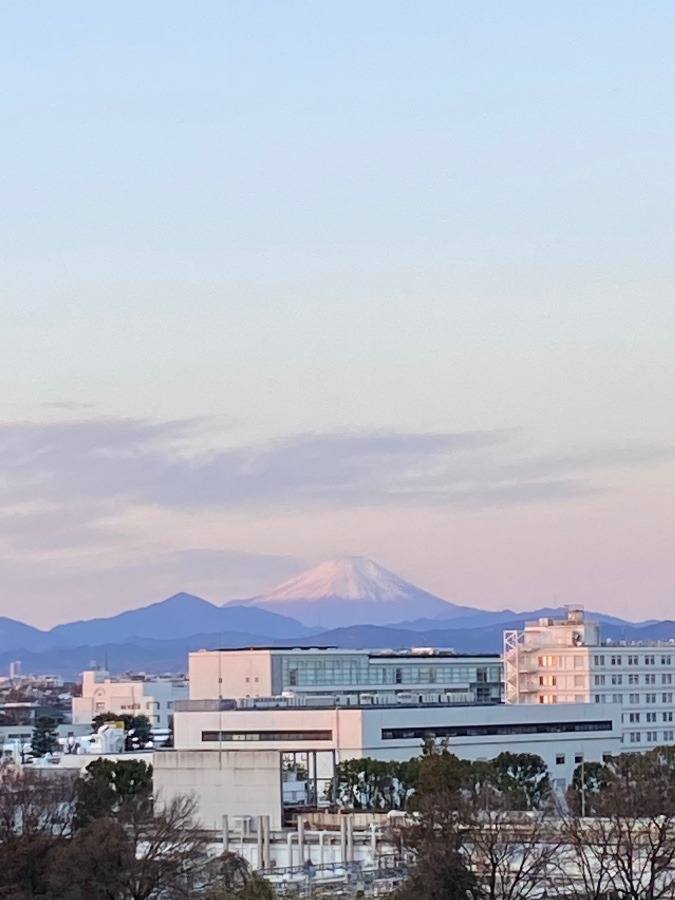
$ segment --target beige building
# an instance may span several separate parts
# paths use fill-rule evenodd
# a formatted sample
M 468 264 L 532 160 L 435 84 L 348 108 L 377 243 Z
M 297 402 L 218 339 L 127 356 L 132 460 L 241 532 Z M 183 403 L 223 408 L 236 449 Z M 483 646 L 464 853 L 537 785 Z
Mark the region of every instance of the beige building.
M 89 725 L 94 717 L 101 713 L 111 712 L 117 714 L 146 715 L 154 728 L 159 731 L 168 729 L 172 721 L 174 704 L 177 700 L 185 699 L 189 696 L 188 683 L 184 678 L 134 676 L 113 677 L 106 670 L 87 670 L 82 673 L 82 696 L 72 698 L 72 723 L 78 725 Z
M 623 750 L 646 749 L 651 746 L 675 743 L 675 643 L 612 644 L 602 642 L 599 624 L 586 620 L 583 610 L 569 608 L 564 619 L 545 618 L 527 623 L 523 631 L 506 631 L 504 637 L 504 657 L 505 700 L 507 704 L 592 704 L 600 709 L 614 708 L 620 712 Z

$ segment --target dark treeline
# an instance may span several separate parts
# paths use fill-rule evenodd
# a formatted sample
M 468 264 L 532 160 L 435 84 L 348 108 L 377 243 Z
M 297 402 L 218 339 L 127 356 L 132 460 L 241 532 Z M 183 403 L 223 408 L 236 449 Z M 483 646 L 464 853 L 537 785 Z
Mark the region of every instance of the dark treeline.
M 528 754 L 503 754 L 491 761 L 473 763 L 457 759 L 446 747 L 427 744 L 419 761 L 414 786 L 401 792 L 391 809 L 403 804 L 411 814 L 400 832 L 401 848 L 413 856 L 410 876 L 394 896 L 398 900 L 661 900 L 675 898 L 675 747 L 655 748 L 647 753 L 628 753 L 608 758 L 605 763 L 588 763 L 577 768 L 565 799 L 554 796 L 544 762 Z M 388 803 L 391 792 L 371 792 L 376 808 Z M 353 781 L 356 765 L 341 772 L 342 790 Z M 364 781 L 374 779 L 370 765 L 364 767 Z M 361 799 L 368 793 L 356 790 Z

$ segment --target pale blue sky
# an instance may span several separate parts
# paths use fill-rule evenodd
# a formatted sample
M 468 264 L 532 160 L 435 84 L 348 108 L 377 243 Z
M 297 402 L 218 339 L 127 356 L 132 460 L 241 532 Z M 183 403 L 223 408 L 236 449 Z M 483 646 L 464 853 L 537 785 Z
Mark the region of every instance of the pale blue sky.
M 25 617 L 44 622 L 126 606 L 186 587 L 218 600 L 258 590 L 306 562 L 344 553 L 369 554 L 422 586 L 461 602 L 522 606 L 555 596 L 625 613 L 666 614 L 673 599 L 675 392 L 675 6 L 670 2 L 255 2 L 32 2 L 0 3 L 0 239 L 0 367 L 4 506 L 0 513 L 0 585 L 26 602 Z M 469 431 L 482 436 L 455 455 L 453 435 Z M 157 423 L 161 438 L 122 422 L 129 418 Z M 112 455 L 126 465 L 97 465 Z

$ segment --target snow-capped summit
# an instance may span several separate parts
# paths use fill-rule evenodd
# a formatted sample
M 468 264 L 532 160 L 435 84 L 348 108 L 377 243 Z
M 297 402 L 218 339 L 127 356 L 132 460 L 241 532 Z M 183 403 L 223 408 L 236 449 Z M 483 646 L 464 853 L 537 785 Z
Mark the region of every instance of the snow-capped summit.
M 244 603 L 290 616 L 309 626 L 330 628 L 356 624 L 392 624 L 406 620 L 451 614 L 453 605 L 418 588 L 366 557 L 346 557 L 326 561 L 267 592 Z
M 337 597 L 347 600 L 371 600 L 377 602 L 385 602 L 406 597 L 417 589 L 386 569 L 366 557 L 346 557 L 326 561 L 287 581 L 256 599 L 260 601 L 289 600 L 300 600 L 304 602 L 331 597 Z

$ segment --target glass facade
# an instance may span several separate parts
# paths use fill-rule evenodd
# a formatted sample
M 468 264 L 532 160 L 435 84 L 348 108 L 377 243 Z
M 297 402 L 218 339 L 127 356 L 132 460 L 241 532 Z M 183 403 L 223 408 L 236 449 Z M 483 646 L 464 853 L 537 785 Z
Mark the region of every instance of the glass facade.
M 471 692 L 477 702 L 500 702 L 502 687 L 502 668 L 498 659 L 486 663 L 485 659 L 440 656 L 382 656 L 362 654 L 319 653 L 285 654 L 281 661 L 282 690 L 300 688 L 304 690 L 365 690 L 388 688 L 424 688 L 440 690 L 444 689 Z

